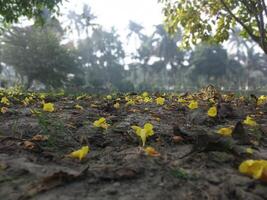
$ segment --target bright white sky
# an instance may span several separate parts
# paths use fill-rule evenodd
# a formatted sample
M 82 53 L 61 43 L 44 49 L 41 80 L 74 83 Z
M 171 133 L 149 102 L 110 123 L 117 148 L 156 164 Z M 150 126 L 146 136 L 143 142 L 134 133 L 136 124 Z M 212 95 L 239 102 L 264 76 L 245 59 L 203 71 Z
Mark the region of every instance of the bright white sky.
M 130 20 L 134 21 L 143 25 L 148 32 L 152 31 L 154 25 L 162 23 L 163 17 L 161 8 L 161 4 L 158 3 L 157 0 L 78 0 L 74 1 L 69 0 L 69 2 L 64 3 L 64 8 L 72 10 L 76 10 L 78 13 L 81 12 L 83 4 L 86 4 L 90 6 L 93 14 L 95 14 L 98 18 L 96 22 L 100 24 L 106 28 L 109 28 L 113 26 L 117 29 L 118 33 L 123 36 L 127 30 L 127 27 Z
M 164 19 L 162 11 L 162 4 L 158 4 L 158 0 L 75 0 L 69 0 L 69 2 L 65 2 L 61 8 L 61 13 L 66 13 L 70 10 L 74 10 L 77 13 L 82 13 L 83 4 L 90 5 L 92 13 L 98 18 L 94 22 L 103 26 L 104 28 L 109 29 L 114 26 L 119 35 L 122 42 L 127 55 L 129 55 L 134 52 L 135 52 L 139 44 L 137 41 L 127 41 L 127 35 L 129 32 L 128 25 L 130 20 L 142 25 L 144 29 L 143 33 L 150 34 L 154 31 L 154 25 L 162 24 Z M 126 63 L 130 62 L 128 57 L 125 61 Z M 72 37 L 76 38 L 74 35 Z

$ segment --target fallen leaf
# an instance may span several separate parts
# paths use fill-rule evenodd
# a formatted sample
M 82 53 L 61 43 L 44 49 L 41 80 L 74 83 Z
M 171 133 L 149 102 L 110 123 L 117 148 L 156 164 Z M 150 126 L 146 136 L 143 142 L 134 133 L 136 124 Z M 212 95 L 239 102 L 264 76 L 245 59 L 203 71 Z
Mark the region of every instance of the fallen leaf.
M 45 141 L 48 140 L 49 136 L 45 135 L 42 135 L 38 134 L 34 136 L 33 136 L 31 140 L 32 141 L 39 141 L 37 142 L 41 141 Z
M 23 147 L 26 149 L 30 150 L 34 149 L 36 145 L 32 142 L 28 141 L 24 141 L 23 143 Z
M 160 153 L 156 151 L 153 147 L 146 147 L 144 150 L 146 154 L 153 157 L 157 157 L 160 156 Z

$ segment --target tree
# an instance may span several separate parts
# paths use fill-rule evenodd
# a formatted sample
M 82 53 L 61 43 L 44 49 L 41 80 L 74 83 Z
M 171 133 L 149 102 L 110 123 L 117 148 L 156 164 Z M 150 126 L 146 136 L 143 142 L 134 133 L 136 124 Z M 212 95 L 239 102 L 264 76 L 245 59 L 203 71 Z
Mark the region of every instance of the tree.
M 242 28 L 241 35 L 244 37 L 249 37 L 259 45 L 267 55 L 267 34 L 266 29 L 267 9 L 265 0 L 207 0 L 203 1 L 197 0 L 158 0 L 165 5 L 164 9 L 166 25 L 167 25 L 169 32 L 174 33 L 177 29 L 178 26 L 183 27 L 184 31 L 183 41 L 185 46 L 189 46 L 192 44 L 196 44 L 200 42 L 215 42 L 219 43 L 228 39 L 230 30 L 238 25 Z
M 85 31 L 87 37 L 89 34 L 89 30 L 92 29 L 93 29 L 98 25 L 92 22 L 97 18 L 92 12 L 91 9 L 88 5 L 83 5 L 83 11 L 81 14 L 77 13 L 74 11 L 69 11 L 69 14 L 68 12 L 67 17 L 70 23 L 69 26 L 71 29 L 75 29 L 77 31 L 77 35 L 80 37 L 83 32 Z
M 177 33 L 171 37 L 166 31 L 163 25 L 161 24 L 156 26 L 156 29 L 154 33 L 154 37 L 158 37 L 159 39 L 155 42 L 156 49 L 155 47 L 156 56 L 160 58 L 163 63 L 161 63 L 162 68 L 166 70 L 166 69 L 168 65 L 172 68 L 170 70 L 170 74 L 172 77 L 172 83 L 175 87 L 177 83 L 177 79 L 181 80 L 183 75 L 183 73 L 181 73 L 181 68 L 183 68 L 183 64 L 184 60 L 185 52 L 178 48 L 178 42 L 180 42 L 181 38 L 181 31 L 177 31 Z
M 213 45 L 201 44 L 196 47 L 195 51 L 192 52 L 190 60 L 190 64 L 193 68 L 192 73 L 192 77 L 195 81 L 197 77 L 198 78 L 205 77 L 206 80 L 210 81 L 215 80 L 219 80 L 219 78 L 226 74 L 226 68 L 228 64 L 228 59 L 226 50 L 221 47 L 221 46 L 217 45 Z
M 121 41 L 120 41 L 118 36 L 114 29 L 109 32 L 104 30 L 100 27 L 92 32 L 92 36 L 88 37 L 85 39 L 78 41 L 78 56 L 85 72 L 87 85 L 96 88 L 112 89 L 113 88 L 119 89 L 122 85 L 123 76 L 124 68 L 122 62 L 125 56 Z
M 5 23 L 3 24 L 9 23 L 18 22 L 19 17 L 24 16 L 30 18 L 34 18 L 39 22 L 43 21 L 43 9 L 47 9 L 53 12 L 56 12 L 56 7 L 60 2 L 61 4 L 62 0 L 29 0 L 25 1 L 19 0 L 0 0 L 0 23 Z
M 9 66 L 13 66 L 17 74 L 18 73 L 22 80 L 26 79 L 25 83 L 27 88 L 31 86 L 34 80 L 38 81 L 47 86 L 55 88 L 63 86 L 68 80 L 68 75 L 81 73 L 76 63 L 74 55 L 71 50 L 64 48 L 64 46 L 60 45 L 60 35 L 50 26 L 50 22 L 47 26 L 42 27 L 30 26 L 22 28 L 20 27 L 13 27 L 2 36 L 2 62 Z

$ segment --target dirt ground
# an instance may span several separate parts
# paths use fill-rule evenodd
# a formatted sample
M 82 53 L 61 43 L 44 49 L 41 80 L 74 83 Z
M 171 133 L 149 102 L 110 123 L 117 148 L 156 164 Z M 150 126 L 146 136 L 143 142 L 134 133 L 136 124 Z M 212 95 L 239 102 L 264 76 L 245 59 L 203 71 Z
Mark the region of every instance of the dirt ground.
M 142 97 L 136 94 L 113 94 L 111 99 L 104 96 L 85 95 L 79 97 L 71 95 L 48 95 L 39 99 L 40 94 L 24 93 L 1 93 L 1 97 L 5 96 L 11 101 L 4 113 L 0 113 L 0 200 L 9 200 L 36 199 L 41 200 L 96 200 L 136 200 L 140 199 L 155 200 L 181 200 L 202 199 L 260 200 L 267 199 L 267 184 L 260 180 L 256 180 L 240 173 L 238 169 L 241 162 L 248 159 L 267 159 L 267 104 L 257 105 L 257 98 L 253 95 L 245 97 L 239 97 L 229 93 L 225 95 L 221 94 L 214 89 L 205 89 L 193 94 L 170 94 L 156 93 L 151 95 L 153 102 L 143 102 Z M 146 146 L 154 147 L 161 156 L 151 156 L 146 154 L 142 147 L 139 139 L 131 127 L 133 125 L 143 126 L 147 122 L 153 124 L 155 134 L 147 139 Z M 68 156 L 71 152 L 80 148 L 86 144 L 91 148 L 87 156 L 81 161 Z M 93 122 L 101 117 L 105 117 L 110 126 L 107 130 L 94 127 Z M 187 103 L 178 103 L 178 99 L 196 99 L 200 106 L 196 109 L 192 110 L 187 107 Z M 219 128 L 233 126 L 232 137 L 223 137 L 216 132 Z M 55 112 L 43 112 L 42 107 L 42 100 L 53 103 L 55 107 Z M 247 115 L 253 116 L 257 123 L 258 127 L 250 127 L 242 123 Z M 216 117 L 208 117 L 207 111 L 212 103 L 216 103 L 219 112 Z M 157 105 L 154 100 L 160 96 L 165 98 L 164 105 Z M 32 100 L 23 104 L 23 99 L 32 95 Z M 114 103 L 119 103 L 121 108 L 114 108 Z M 248 153 L 246 148 L 252 148 L 254 153 Z M 37 134 L 48 138 L 35 138 Z M 78 110 L 77 104 L 84 108 Z M 129 103 L 129 99 L 133 99 L 134 103 Z

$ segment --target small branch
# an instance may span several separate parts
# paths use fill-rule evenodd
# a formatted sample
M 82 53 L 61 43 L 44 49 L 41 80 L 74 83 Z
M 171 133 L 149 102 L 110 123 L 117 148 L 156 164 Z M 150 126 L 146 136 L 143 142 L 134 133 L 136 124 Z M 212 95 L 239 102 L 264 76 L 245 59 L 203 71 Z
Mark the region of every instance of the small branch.
M 234 14 L 231 10 L 227 5 L 224 0 L 220 0 L 221 4 L 223 5 L 226 10 L 231 16 L 232 17 L 244 28 L 252 39 L 259 44 L 259 37 L 258 37 L 255 35 L 253 33 L 249 27 L 247 26 L 236 16 Z
M 264 7 L 261 3 L 262 2 L 259 2 L 260 8 L 261 6 L 260 10 L 261 8 L 259 15 L 260 31 L 262 47 L 265 51 L 267 50 L 266 43 L 267 45 L 266 40 L 266 33 L 264 25 L 264 19 L 263 12 L 264 14 L 264 10 L 263 6 Z
M 265 2 L 265 0 L 260 1 L 262 2 L 262 5 L 265 12 L 266 18 L 267 16 L 267 8 Z

